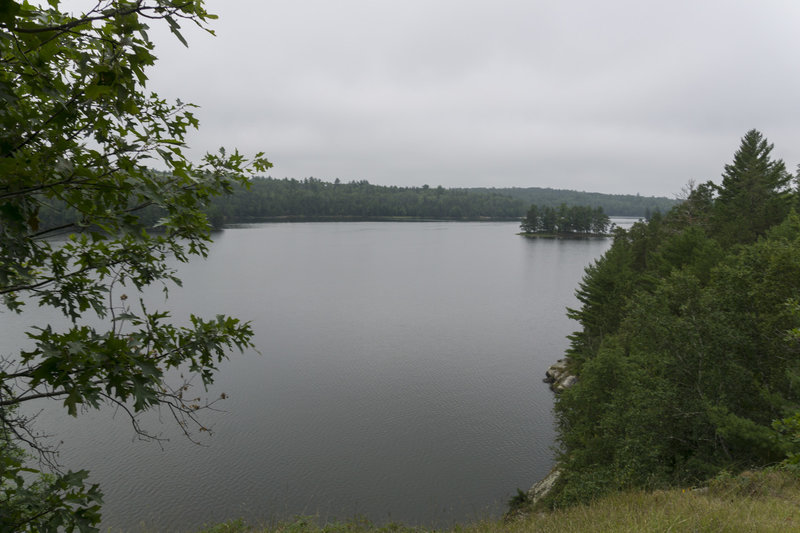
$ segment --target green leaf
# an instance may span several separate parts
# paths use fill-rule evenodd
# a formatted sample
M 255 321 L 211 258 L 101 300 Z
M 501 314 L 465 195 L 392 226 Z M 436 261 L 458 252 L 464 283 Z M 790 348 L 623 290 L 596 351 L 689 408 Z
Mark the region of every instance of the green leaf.
M 170 30 L 179 40 L 184 46 L 188 48 L 188 43 L 182 35 L 179 30 L 180 26 L 173 17 L 168 15 L 169 16 L 165 16 L 165 20 L 169 23 Z
M 99 100 L 102 96 L 112 94 L 112 88 L 106 85 L 97 84 L 86 87 L 85 92 L 86 97 L 91 100 Z
M 10 26 L 14 25 L 15 18 L 21 10 L 20 5 L 15 0 L 0 0 L 0 23 Z

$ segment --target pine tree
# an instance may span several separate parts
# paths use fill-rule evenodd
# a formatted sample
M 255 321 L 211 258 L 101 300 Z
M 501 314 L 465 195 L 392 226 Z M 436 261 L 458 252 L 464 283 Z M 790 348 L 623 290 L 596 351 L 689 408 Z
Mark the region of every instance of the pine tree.
M 715 226 L 724 241 L 735 243 L 744 243 L 751 242 L 765 233 L 767 229 L 783 220 L 787 214 L 790 207 L 791 197 L 788 190 L 791 178 L 782 159 L 773 160 L 770 156 L 773 146 L 756 129 L 747 132 L 734 156 L 733 163 L 725 166 L 722 185 L 717 188 L 718 196 L 714 216 Z

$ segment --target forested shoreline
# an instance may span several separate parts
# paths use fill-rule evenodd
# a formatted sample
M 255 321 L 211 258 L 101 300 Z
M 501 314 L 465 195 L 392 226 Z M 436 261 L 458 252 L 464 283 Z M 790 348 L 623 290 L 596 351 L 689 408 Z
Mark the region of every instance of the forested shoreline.
M 483 192 L 500 194 L 521 200 L 526 207 L 533 204 L 544 207 L 558 208 L 561 204 L 587 206 L 593 208 L 602 208 L 604 212 L 610 216 L 621 217 L 633 217 L 648 218 L 656 212 L 666 213 L 681 200 L 662 197 L 642 196 L 638 194 L 616 194 L 536 187 L 484 188 L 477 188 L 465 189 L 477 193 Z
M 520 201 L 497 193 L 475 194 L 466 190 L 446 189 L 442 187 L 405 187 L 373 185 L 364 180 L 345 183 L 339 181 L 327 182 L 312 177 L 301 180 L 260 177 L 252 180 L 247 188 L 239 187 L 232 195 L 215 199 L 208 208 L 208 215 L 213 224 L 217 226 L 227 223 L 254 221 L 273 219 L 307 219 L 311 220 L 389 218 L 468 219 L 514 219 L 520 217 L 526 207 Z
M 532 203 L 556 207 L 562 204 L 588 206 L 602 209 L 611 216 L 632 216 L 647 217 L 657 211 L 666 211 L 678 202 L 665 198 L 642 197 L 637 195 L 611 195 L 562 190 L 533 188 L 523 189 L 445 188 L 439 186 L 406 187 L 374 185 L 364 180 L 345 183 L 338 180 L 331 182 L 308 178 L 301 180 L 261 177 L 251 180 L 249 188 L 238 188 L 232 195 L 214 199 L 208 211 L 209 217 L 216 227 L 226 223 L 278 219 L 311 219 L 419 218 L 463 220 L 494 219 L 503 220 L 523 218 Z
M 314 178 L 298 179 L 259 177 L 249 179 L 247 184 L 237 184 L 229 194 L 213 197 L 203 210 L 212 226 L 220 229 L 226 224 L 272 221 L 323 221 L 435 219 L 440 220 L 516 220 L 524 217 L 532 204 L 540 204 L 543 208 L 558 208 L 562 205 L 590 207 L 595 210 L 601 209 L 610 216 L 633 216 L 648 218 L 654 213 L 666 211 L 678 202 L 666 198 L 644 197 L 636 195 L 611 195 L 563 190 L 532 188 L 522 189 L 446 188 L 439 186 L 406 187 L 374 185 L 365 180 L 346 182 L 337 181 L 329 182 Z M 75 209 L 62 202 L 54 202 L 40 209 L 38 216 L 43 225 L 55 227 L 68 224 L 82 225 Z M 156 226 L 167 211 L 153 204 L 136 208 L 137 220 L 147 226 Z M 154 179 L 168 180 L 170 176 L 157 171 L 150 171 Z
M 699 485 L 722 472 L 737 472 L 783 462 L 800 464 L 800 228 L 798 179 L 786 170 L 784 162 L 771 156 L 772 145 L 755 129 L 745 134 L 731 164 L 725 166 L 721 186 L 710 182 L 691 187 L 687 200 L 664 215 L 657 214 L 627 230 L 615 229 L 613 246 L 588 269 L 576 294 L 582 306 L 568 312 L 580 325 L 567 352 L 570 370 L 579 381 L 556 398 L 560 479 L 546 501 L 551 508 L 589 501 L 618 490 Z

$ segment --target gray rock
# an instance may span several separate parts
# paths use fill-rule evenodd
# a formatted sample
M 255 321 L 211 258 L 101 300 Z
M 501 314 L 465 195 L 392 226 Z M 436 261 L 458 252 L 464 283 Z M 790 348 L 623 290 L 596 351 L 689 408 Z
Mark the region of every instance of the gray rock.
M 570 375 L 566 375 L 558 384 L 558 390 L 561 391 L 572 386 L 573 384 L 577 382 L 577 377 Z
M 568 373 L 567 366 L 568 364 L 567 359 L 561 359 L 552 365 L 546 372 L 545 382 L 550 383 L 550 389 L 556 392 L 560 392 L 578 382 L 576 377 Z
M 552 489 L 554 485 L 558 480 L 560 476 L 560 471 L 557 466 L 549 472 L 547 476 L 534 485 L 527 493 L 533 504 L 545 497 Z

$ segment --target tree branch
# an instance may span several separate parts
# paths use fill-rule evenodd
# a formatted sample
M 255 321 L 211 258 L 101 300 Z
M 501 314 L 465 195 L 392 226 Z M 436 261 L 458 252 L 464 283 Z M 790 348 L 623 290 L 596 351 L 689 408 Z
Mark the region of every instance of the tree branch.
M 38 393 L 25 396 L 19 396 L 12 399 L 6 400 L 0 400 L 0 407 L 4 407 L 16 405 L 20 404 L 27 401 L 44 398 L 52 398 L 62 396 L 69 393 L 65 391 L 52 391 L 50 392 Z
M 4 27 L 11 32 L 23 34 L 31 34 L 51 32 L 64 32 L 93 22 L 111 19 L 120 16 L 130 15 L 135 13 L 153 19 L 162 19 L 180 12 L 184 8 L 191 5 L 193 2 L 187 2 L 178 6 L 167 7 L 159 6 L 143 6 L 143 0 L 138 0 L 135 6 L 126 9 L 120 8 L 110 12 L 106 12 L 100 15 L 83 17 L 63 24 L 48 26 L 29 27 L 11 26 L 3 23 L 0 27 Z M 158 12 L 159 16 L 146 15 L 147 11 L 154 12 Z M 95 12 L 97 8 L 89 12 Z

